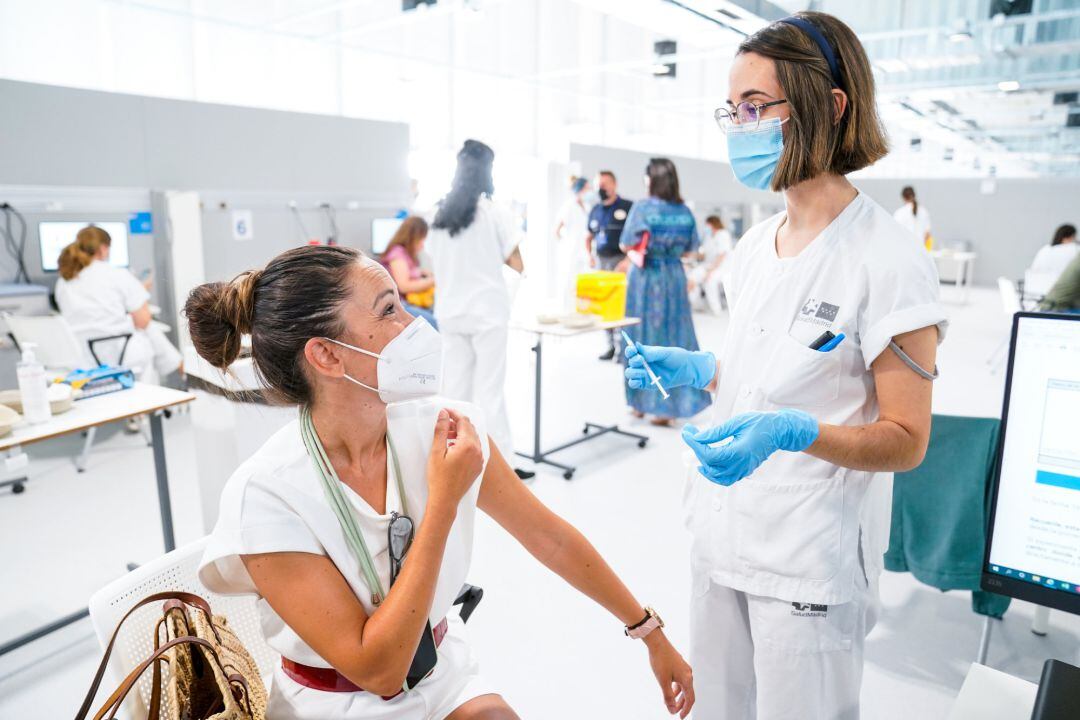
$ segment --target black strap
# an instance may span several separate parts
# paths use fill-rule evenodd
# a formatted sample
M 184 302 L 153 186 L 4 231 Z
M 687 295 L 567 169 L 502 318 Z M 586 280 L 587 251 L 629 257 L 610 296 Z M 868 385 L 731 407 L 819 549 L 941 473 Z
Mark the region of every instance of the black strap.
M 467 623 L 483 596 L 483 588 L 465 583 L 454 602 L 453 605 L 461 605 L 460 616 L 463 622 Z

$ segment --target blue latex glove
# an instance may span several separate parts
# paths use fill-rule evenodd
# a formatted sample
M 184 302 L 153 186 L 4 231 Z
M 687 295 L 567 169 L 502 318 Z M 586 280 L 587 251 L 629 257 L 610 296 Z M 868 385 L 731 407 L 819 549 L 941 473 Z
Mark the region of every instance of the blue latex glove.
M 710 481 L 725 486 L 729 486 L 750 475 L 770 456 L 778 450 L 800 452 L 808 448 L 818 438 L 819 428 L 817 420 L 803 411 L 791 409 L 782 409 L 775 412 L 749 412 L 735 416 L 719 426 L 700 430 L 691 424 L 684 427 L 682 437 L 701 462 L 699 472 Z M 728 438 L 732 440 L 718 447 L 712 446 Z
M 666 389 L 689 385 L 699 389 L 704 389 L 711 383 L 716 373 L 716 359 L 712 352 L 692 351 L 677 347 L 666 347 L 635 344 L 626 346 L 624 353 L 628 360 L 628 365 L 624 373 L 629 387 L 635 389 L 652 387 L 642 359 L 643 355 Z M 642 351 L 639 355 L 638 348 Z

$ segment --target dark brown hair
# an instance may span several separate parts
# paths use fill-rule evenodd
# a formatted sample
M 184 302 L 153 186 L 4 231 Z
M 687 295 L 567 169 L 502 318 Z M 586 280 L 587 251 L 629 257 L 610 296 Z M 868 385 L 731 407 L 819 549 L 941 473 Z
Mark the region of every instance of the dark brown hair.
M 193 344 L 198 354 L 219 370 L 228 368 L 239 356 L 242 335 L 250 333 L 255 371 L 270 391 L 271 399 L 283 404 L 307 404 L 313 400 L 312 387 L 304 368 L 304 347 L 311 337 L 339 337 L 344 329 L 339 312 L 353 291 L 350 273 L 362 256 L 356 249 L 340 246 L 304 246 L 287 251 L 273 258 L 263 269 L 243 273 L 231 281 L 204 284 L 191 291 L 184 307 Z
M 1076 237 L 1077 233 L 1077 228 L 1071 224 L 1063 224 L 1056 229 L 1051 243 L 1052 247 L 1061 244 L 1067 239 Z
M 649 179 L 649 195 L 676 204 L 682 204 L 683 200 L 680 193 L 678 174 L 675 165 L 669 158 L 651 158 L 645 172 Z
M 606 176 L 610 178 L 613 182 L 617 182 L 617 179 L 613 171 L 609 170 L 601 170 L 598 172 L 598 176 Z
M 846 174 L 866 167 L 883 158 L 888 152 L 887 138 L 876 109 L 874 77 L 865 51 L 856 35 L 846 24 L 829 14 L 808 11 L 794 14 L 818 29 L 832 48 L 839 66 L 840 88 L 847 96 L 847 107 L 837 122 L 835 115 L 835 102 L 831 92 L 835 85 L 829 65 L 821 49 L 804 30 L 784 22 L 774 22 L 740 43 L 738 53 L 752 52 L 774 60 L 777 78 L 790 107 L 790 119 L 782 153 L 771 186 L 774 191 L 780 191 L 824 173 Z
M 914 188 L 911 186 L 906 186 L 902 189 L 901 196 L 904 201 L 912 203 L 912 212 L 913 216 L 917 214 L 918 205 Z
M 402 246 L 413 260 L 418 260 L 417 244 L 428 235 L 429 228 L 428 223 L 420 216 L 409 216 L 403 220 L 380 257 L 380 261 L 385 263 L 388 255 L 394 246 Z
M 722 229 L 725 227 L 723 221 L 718 215 L 713 214 L 706 217 L 705 222 L 716 229 Z
M 62 278 L 69 281 L 77 277 L 81 271 L 91 264 L 99 250 L 103 246 L 111 246 L 111 237 L 105 230 L 96 226 L 88 226 L 79 230 L 74 241 L 63 249 L 58 259 L 58 269 Z

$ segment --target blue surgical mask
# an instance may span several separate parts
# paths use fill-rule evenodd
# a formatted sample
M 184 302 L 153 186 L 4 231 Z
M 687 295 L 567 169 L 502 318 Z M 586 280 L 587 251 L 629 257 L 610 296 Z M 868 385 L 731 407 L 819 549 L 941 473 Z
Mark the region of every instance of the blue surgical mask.
M 771 118 L 763 121 L 753 130 L 744 129 L 737 125 L 728 130 L 727 137 L 729 160 L 736 178 L 745 185 L 754 189 L 765 190 L 769 189 L 783 149 L 782 125 L 788 119 Z

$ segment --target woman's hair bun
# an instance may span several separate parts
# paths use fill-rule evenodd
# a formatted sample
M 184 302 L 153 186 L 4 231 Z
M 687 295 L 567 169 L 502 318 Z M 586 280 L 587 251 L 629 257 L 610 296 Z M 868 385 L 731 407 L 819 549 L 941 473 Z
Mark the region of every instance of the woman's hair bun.
M 197 353 L 215 367 L 222 369 L 229 367 L 239 356 L 242 336 L 252 332 L 254 320 L 255 298 L 261 271 L 250 271 L 241 274 L 228 283 L 218 282 L 201 285 L 192 290 L 184 306 L 184 314 L 188 319 L 190 335 Z

